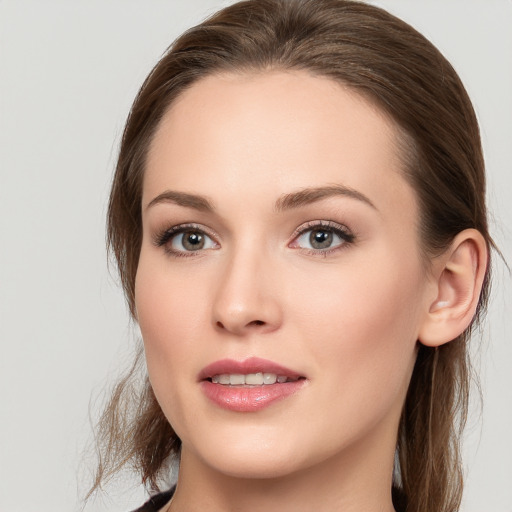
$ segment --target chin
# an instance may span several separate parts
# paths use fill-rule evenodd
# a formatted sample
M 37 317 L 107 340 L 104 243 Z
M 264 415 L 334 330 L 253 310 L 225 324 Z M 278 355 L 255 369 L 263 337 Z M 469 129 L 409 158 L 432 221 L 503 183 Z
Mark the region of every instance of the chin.
M 190 446 L 194 447 L 194 458 L 199 458 L 202 464 L 207 466 L 217 473 L 233 478 L 262 480 L 282 478 L 310 468 L 333 456 L 337 447 L 333 447 L 323 439 L 310 439 L 309 443 L 295 429 L 296 436 L 293 428 L 287 428 L 286 432 L 255 428 L 243 431 L 235 432 L 231 429 L 221 435 L 212 435 L 203 437 L 199 443 L 193 442 Z
M 211 460 L 207 461 L 212 468 L 216 471 L 227 476 L 242 479 L 253 479 L 257 480 L 282 478 L 302 468 L 300 462 L 289 454 L 269 454 L 263 450 L 256 456 L 250 455 L 248 456 L 241 453 L 228 453 L 224 452 L 224 456 L 223 460 Z
M 231 428 L 218 431 L 214 428 L 210 429 L 208 433 L 196 436 L 190 432 L 182 440 L 182 457 L 190 457 L 218 472 L 231 477 L 257 479 L 279 478 L 294 472 L 303 467 L 306 461 L 302 460 L 303 451 L 299 448 L 302 444 L 299 439 L 288 431 L 287 435 L 279 429 L 260 428 L 252 427 L 237 429 Z

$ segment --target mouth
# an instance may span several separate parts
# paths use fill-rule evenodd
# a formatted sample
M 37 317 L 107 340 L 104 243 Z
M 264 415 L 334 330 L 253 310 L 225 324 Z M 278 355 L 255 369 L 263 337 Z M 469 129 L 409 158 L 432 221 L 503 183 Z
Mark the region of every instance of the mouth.
M 206 380 L 215 384 L 235 386 L 245 385 L 256 386 L 279 384 L 305 379 L 306 377 L 295 371 L 271 361 L 259 358 L 253 357 L 242 361 L 238 361 L 230 359 L 219 360 L 205 367 L 200 373 L 198 377 L 200 381 Z
M 258 372 L 257 373 L 241 374 L 217 374 L 207 380 L 215 384 L 219 384 L 227 386 L 261 386 L 286 383 L 287 382 L 294 382 L 305 377 L 289 377 L 285 375 L 278 375 L 274 373 Z
M 267 360 L 256 358 L 251 358 L 244 361 L 224 360 L 218 361 L 204 368 L 199 375 L 199 379 L 203 392 L 210 401 L 224 409 L 239 412 L 256 412 L 274 403 L 297 393 L 307 381 L 306 377 L 292 370 Z

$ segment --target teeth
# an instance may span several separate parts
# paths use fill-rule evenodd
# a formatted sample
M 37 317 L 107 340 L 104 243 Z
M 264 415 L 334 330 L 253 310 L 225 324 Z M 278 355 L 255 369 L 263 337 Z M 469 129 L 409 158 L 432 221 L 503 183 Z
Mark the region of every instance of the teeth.
M 278 374 L 257 372 L 259 373 L 243 374 L 224 374 L 214 375 L 211 382 L 226 385 L 268 385 L 278 383 L 284 383 L 288 381 L 295 381 L 295 378 L 289 378 L 286 376 L 278 376 Z
M 241 385 L 245 384 L 245 376 L 242 374 L 233 374 L 229 375 L 229 384 L 232 385 Z
M 277 380 L 277 376 L 276 374 L 268 373 L 264 373 L 263 376 L 263 383 L 266 384 L 274 384 Z
M 245 384 L 252 385 L 262 385 L 264 382 L 263 373 L 259 373 L 251 374 L 247 374 L 245 377 Z

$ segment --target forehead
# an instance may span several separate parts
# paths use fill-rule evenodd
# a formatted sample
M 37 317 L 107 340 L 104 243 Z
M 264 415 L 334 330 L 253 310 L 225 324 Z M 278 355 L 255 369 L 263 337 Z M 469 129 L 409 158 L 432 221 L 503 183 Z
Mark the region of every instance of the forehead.
M 328 79 L 300 71 L 274 71 L 255 73 L 214 75 L 200 80 L 178 98 L 165 115 L 150 146 L 144 182 L 144 203 L 166 188 L 208 195 L 217 191 L 220 195 L 239 194 L 279 195 L 293 189 L 337 183 L 363 190 L 365 194 L 373 195 L 378 204 L 392 199 L 394 189 L 407 186 L 401 174 L 402 164 L 397 142 L 399 131 L 392 120 L 371 102 L 349 88 Z M 379 194 L 385 184 L 391 194 Z

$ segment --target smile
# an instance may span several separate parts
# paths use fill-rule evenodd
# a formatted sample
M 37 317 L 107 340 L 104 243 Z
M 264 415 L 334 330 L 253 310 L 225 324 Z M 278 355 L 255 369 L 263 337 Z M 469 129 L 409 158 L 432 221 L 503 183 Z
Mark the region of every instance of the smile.
M 281 401 L 300 392 L 308 381 L 305 376 L 301 375 L 297 372 L 270 361 L 258 358 L 250 358 L 243 361 L 228 360 L 228 359 L 218 361 L 207 366 L 200 372 L 198 378 L 202 392 L 210 402 L 223 409 L 235 412 L 256 412 L 268 407 L 275 402 Z
M 269 385 L 279 383 L 294 382 L 300 378 L 293 378 L 282 375 L 278 375 L 274 373 L 269 373 L 257 372 L 259 373 L 241 374 L 217 374 L 212 377 L 211 381 L 216 384 L 235 386 L 246 385 L 254 386 Z

